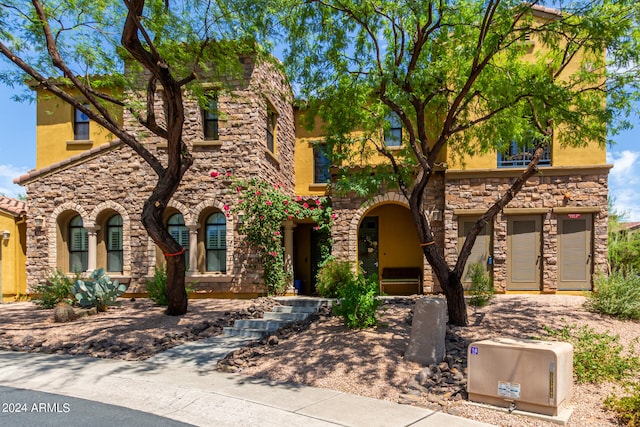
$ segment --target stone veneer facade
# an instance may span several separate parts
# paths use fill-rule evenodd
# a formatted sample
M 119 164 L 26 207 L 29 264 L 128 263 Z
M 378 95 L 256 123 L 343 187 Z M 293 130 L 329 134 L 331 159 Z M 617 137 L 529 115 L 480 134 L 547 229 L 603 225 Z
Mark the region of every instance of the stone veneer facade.
M 540 173 L 528 180 L 523 188 L 501 213 L 494 218 L 493 227 L 493 244 L 492 249 L 494 286 L 497 292 L 507 292 L 507 221 L 510 215 L 539 215 L 542 219 L 541 241 L 542 239 L 541 293 L 553 293 L 557 291 L 558 275 L 558 215 L 573 213 L 593 214 L 592 238 L 593 244 L 591 250 L 593 255 L 592 266 L 593 273 L 607 272 L 608 189 L 608 166 L 587 168 L 541 169 Z M 446 205 L 444 220 L 447 225 L 445 235 L 446 257 L 451 266 L 457 258 L 459 219 L 464 215 L 480 216 L 496 199 L 496 194 L 503 193 L 508 189 L 516 175 L 508 170 L 499 170 L 489 177 L 468 171 L 448 173 L 445 185 Z
M 244 60 L 246 80 L 237 82 L 232 93 L 220 91 L 218 95 L 219 121 L 219 141 L 203 141 L 201 109 L 195 100 L 185 100 L 184 140 L 192 150 L 195 162 L 185 175 L 169 206 L 183 215 L 187 227 L 192 235 L 200 231 L 208 213 L 214 211 L 225 212 L 224 205 L 233 207 L 238 201 L 237 191 L 226 175 L 227 171 L 240 178 L 260 178 L 274 184 L 279 183 L 292 195 L 294 191 L 294 176 L 293 157 L 295 137 L 291 89 L 284 75 L 269 64 Z M 140 220 L 142 206 L 155 184 L 156 178 L 151 168 L 127 146 L 118 141 L 96 148 L 55 165 L 28 174 L 18 180 L 27 188 L 29 215 L 27 223 L 27 282 L 30 289 L 44 281 L 53 268 L 61 267 L 65 272 L 69 267 L 62 265 L 57 249 L 64 248 L 60 232 L 60 218 L 73 212 L 81 216 L 90 240 L 100 233 L 100 225 L 112 214 L 119 213 L 123 220 L 123 274 L 111 276 L 130 283 L 129 292 L 143 292 L 145 279 L 153 275 L 158 256 L 156 246 L 148 236 Z M 254 256 L 245 250 L 237 250 L 241 242 L 237 230 L 237 216 L 231 213 L 227 218 L 227 248 L 226 273 L 204 273 L 191 268 L 189 280 L 195 289 L 220 293 L 259 294 L 264 292 L 261 270 Z M 267 107 L 277 112 L 276 146 L 274 155 L 266 147 L 266 129 Z M 139 137 L 145 146 L 161 158 L 166 158 L 162 141 L 155 137 Z M 130 132 L 145 132 L 132 117 L 125 115 L 125 125 Z M 162 103 L 158 101 L 157 114 L 162 117 Z M 212 169 L 221 175 L 215 179 L 209 176 Z M 35 218 L 43 221 L 42 227 L 36 227 Z

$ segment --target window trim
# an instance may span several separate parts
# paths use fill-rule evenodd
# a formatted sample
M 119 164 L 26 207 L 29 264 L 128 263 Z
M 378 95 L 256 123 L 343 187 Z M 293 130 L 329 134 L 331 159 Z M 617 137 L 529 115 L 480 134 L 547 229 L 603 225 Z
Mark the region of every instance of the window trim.
M 326 144 L 318 144 L 312 146 L 313 152 L 313 184 L 328 184 L 331 180 L 331 175 L 330 171 L 331 163 L 329 159 L 326 155 Z M 326 164 L 322 164 L 317 161 L 324 157 Z M 326 180 L 319 180 L 324 176 L 322 175 L 326 175 Z
M 383 137 L 385 147 L 392 149 L 398 149 L 402 147 L 403 132 L 403 128 L 402 123 L 399 116 L 394 112 L 390 112 L 385 118 L 385 125 L 389 125 L 389 130 L 385 127 Z M 395 134 L 399 132 L 399 136 Z
M 76 107 L 73 107 L 73 131 L 74 141 L 86 141 L 90 140 L 90 118 L 86 114 Z M 84 102 L 82 105 L 88 109 L 90 104 Z M 84 131 L 86 131 L 86 135 L 81 133 L 80 127 Z M 86 120 L 83 118 L 86 117 Z
M 123 235 L 123 220 L 121 214 L 113 214 L 106 222 L 106 229 L 104 237 L 105 238 L 106 260 L 106 268 L 107 272 L 123 273 L 124 269 L 124 258 Z M 119 228 L 119 249 L 110 249 L 110 245 L 112 236 L 112 229 Z M 111 268 L 110 255 L 115 253 L 118 254 L 120 265 L 120 269 L 115 270 Z M 119 220 L 120 224 L 110 224 L 117 217 Z
M 227 227 L 227 222 L 225 216 L 222 212 L 217 211 L 209 214 L 206 218 L 204 224 L 204 240 L 205 260 L 204 271 L 207 273 L 219 273 L 226 274 L 227 270 L 226 260 L 227 256 L 227 245 L 226 241 Z M 218 228 L 218 241 L 222 243 L 222 247 L 212 248 L 209 247 L 209 231 L 210 227 L 214 227 Z M 212 269 L 209 269 L 209 264 L 210 256 L 213 256 L 214 254 L 218 254 L 218 260 L 221 268 L 216 270 Z M 224 231 L 222 239 L 220 235 L 220 228 Z
M 271 103 L 267 103 L 266 120 L 265 128 L 266 130 L 266 140 L 265 142 L 267 151 L 274 155 L 276 154 L 277 144 L 277 130 L 278 114 L 276 110 Z
M 218 97 L 216 93 L 207 94 L 207 103 L 206 107 L 202 109 L 202 120 L 203 140 L 207 142 L 218 141 L 220 136 L 219 131 L 219 123 L 220 125 L 218 110 Z M 213 124 L 213 135 L 208 135 L 209 123 Z
M 81 215 L 74 215 L 69 221 L 67 225 L 68 235 L 67 247 L 69 256 L 68 265 L 69 272 L 85 272 L 88 268 L 88 255 L 89 251 L 88 230 L 84 226 L 84 225 Z M 85 250 L 73 250 L 74 234 L 73 230 L 80 230 L 81 237 L 84 241 Z M 80 254 L 80 270 L 76 269 L 74 265 L 74 254 Z M 77 218 L 80 221 L 75 224 Z

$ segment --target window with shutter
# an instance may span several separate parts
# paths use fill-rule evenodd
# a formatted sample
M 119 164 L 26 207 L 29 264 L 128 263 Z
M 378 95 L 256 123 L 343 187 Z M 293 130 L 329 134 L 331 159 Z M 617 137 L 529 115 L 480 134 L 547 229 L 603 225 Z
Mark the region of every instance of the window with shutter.
M 226 272 L 226 220 L 224 214 L 218 212 L 208 216 L 206 223 L 206 270 L 216 272 Z
M 87 231 L 83 226 L 83 222 L 81 217 L 78 215 L 71 219 L 69 226 L 69 238 L 68 242 L 69 258 L 69 271 L 74 272 L 83 272 L 87 270 L 88 266 L 88 235 Z
M 107 250 L 107 271 L 112 272 L 123 272 L 123 255 L 122 232 L 122 219 L 120 215 L 114 215 L 107 222 L 106 242 Z
M 174 240 L 184 248 L 185 252 L 185 259 L 189 261 L 189 230 L 185 225 L 183 215 L 179 213 L 177 213 L 170 216 L 167 223 L 167 230 Z

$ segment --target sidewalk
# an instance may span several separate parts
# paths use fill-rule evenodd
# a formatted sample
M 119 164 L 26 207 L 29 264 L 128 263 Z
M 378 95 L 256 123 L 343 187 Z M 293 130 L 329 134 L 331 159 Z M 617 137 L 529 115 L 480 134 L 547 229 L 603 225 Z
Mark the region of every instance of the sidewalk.
M 192 363 L 180 364 L 180 353 L 174 351 L 172 361 L 160 362 L 130 362 L 96 358 L 9 352 L 0 352 L 0 385 L 57 394 L 120 406 L 199 426 L 326 426 L 330 425 L 380 427 L 411 426 L 421 427 L 430 426 L 465 427 L 488 425 L 482 423 L 421 408 L 353 395 L 331 390 L 290 384 L 285 384 L 195 368 Z M 55 414 L 63 422 L 63 414 Z

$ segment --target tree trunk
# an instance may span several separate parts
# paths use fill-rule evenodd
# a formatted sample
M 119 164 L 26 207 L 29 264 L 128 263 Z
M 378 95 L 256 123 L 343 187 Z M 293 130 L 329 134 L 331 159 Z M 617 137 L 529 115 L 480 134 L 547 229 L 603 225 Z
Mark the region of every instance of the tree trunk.
M 161 177 L 151 196 L 144 204 L 142 215 L 142 222 L 149 235 L 162 251 L 165 257 L 167 270 L 166 294 L 168 303 L 166 314 L 171 315 L 182 315 L 187 314 L 188 302 L 185 284 L 186 263 L 184 249 L 181 245 L 177 243 L 166 229 L 162 220 L 164 210 L 171 197 L 180 183 L 180 179 L 170 179 L 165 176 Z

